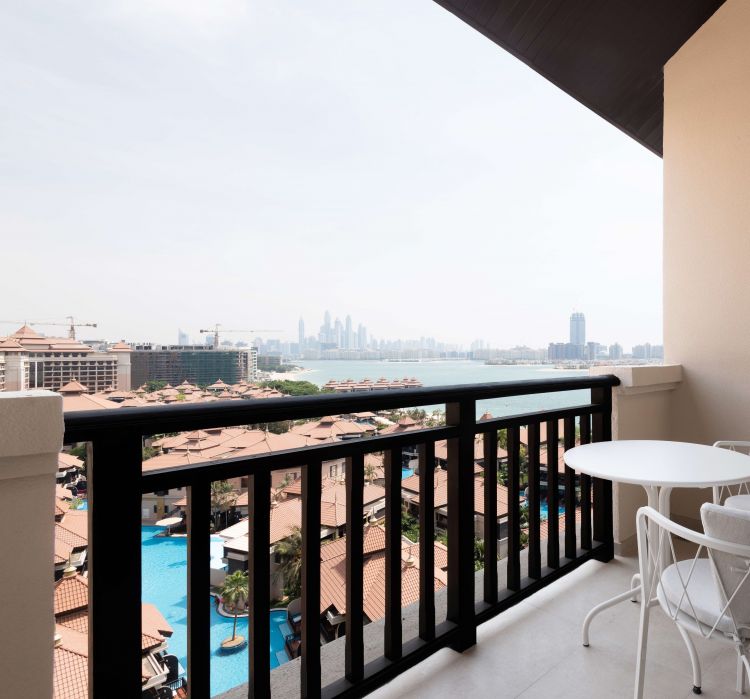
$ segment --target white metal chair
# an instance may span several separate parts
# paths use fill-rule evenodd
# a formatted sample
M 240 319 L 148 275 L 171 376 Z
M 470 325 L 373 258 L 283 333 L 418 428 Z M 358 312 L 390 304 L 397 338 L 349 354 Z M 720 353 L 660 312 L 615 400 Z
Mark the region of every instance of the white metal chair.
M 713 502 L 718 505 L 722 504 L 726 506 L 739 509 L 750 510 L 750 483 L 745 482 L 732 486 L 715 486 L 713 489 Z M 750 441 L 732 440 L 722 440 L 714 443 L 713 446 L 743 453 L 750 455 Z
M 745 674 L 750 677 L 750 545 L 750 512 L 707 503 L 700 510 L 705 534 L 701 534 L 677 524 L 650 507 L 640 507 L 637 517 L 637 534 L 642 588 L 636 677 L 634 697 L 641 699 L 643 693 L 650 609 L 657 604 L 675 622 L 689 652 L 693 673 L 693 692 L 701 694 L 701 675 L 700 662 L 691 635 L 722 642 L 733 646 L 737 655 L 737 693 L 744 694 Z M 694 557 L 679 561 L 675 553 L 675 536 L 698 546 Z

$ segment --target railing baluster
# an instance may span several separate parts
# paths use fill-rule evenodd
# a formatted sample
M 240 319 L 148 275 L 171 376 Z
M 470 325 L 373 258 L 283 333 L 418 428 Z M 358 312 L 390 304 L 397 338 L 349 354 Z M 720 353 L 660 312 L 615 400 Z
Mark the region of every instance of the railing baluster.
M 599 560 L 607 561 L 612 559 L 614 555 L 613 520 L 612 490 L 613 486 L 611 481 L 594 478 L 593 482 L 594 494 L 594 530 L 593 535 L 595 540 L 605 545 L 606 550 Z M 612 423 L 611 419 L 612 401 L 612 389 L 609 387 L 605 389 L 599 388 L 591 390 L 592 402 L 601 406 L 602 410 L 592 415 L 592 438 L 594 442 L 608 441 L 612 440 Z
M 579 478 L 581 495 L 581 548 L 585 550 L 590 550 L 592 546 L 591 515 L 591 477 L 587 474 L 582 473 Z M 580 442 L 582 446 L 591 442 L 590 415 L 582 415 L 580 419 Z
M 566 465 L 564 470 L 565 486 L 565 557 L 572 560 L 576 558 L 577 554 L 576 511 L 575 471 Z M 564 419 L 564 450 L 567 451 L 575 447 L 575 418 L 569 417 Z
M 248 536 L 249 587 L 250 617 L 248 628 L 250 648 L 249 657 L 249 697 L 259 698 L 270 696 L 270 632 L 269 617 L 270 595 L 270 501 L 271 475 L 268 470 L 262 469 L 250 476 L 248 483 L 248 502 L 250 506 Z
M 89 685 L 91 696 L 102 697 L 109 696 L 114 683 L 125 696 L 141 696 L 141 529 L 141 495 L 139 485 L 142 457 L 142 440 L 139 434 L 117 432 L 100 437 L 93 442 L 93 462 L 87 471 L 90 509 L 88 516 L 89 621 Z M 112 610 L 117 610 L 118 626 L 118 643 L 116 653 L 112 647 Z M 121 527 L 117 532 L 117 546 L 112 543 L 113 527 L 112 516 L 116 511 Z M 123 569 L 123 561 L 127 561 L 127 574 Z
M 385 452 L 385 497 L 386 501 L 385 518 L 386 539 L 385 558 L 385 617 L 384 656 L 390 660 L 398 660 L 402 656 L 401 589 L 402 584 L 401 577 L 402 560 L 401 553 L 401 449 L 390 449 Z
M 207 594 L 210 589 L 210 547 L 209 524 L 211 511 L 210 502 L 210 482 L 203 477 L 194 481 L 187 489 L 187 499 L 188 569 L 187 573 L 188 621 L 188 675 L 190 698 L 206 698 L 210 697 L 210 606 L 207 599 Z
M 540 492 L 540 426 L 537 422 L 528 424 L 528 508 L 529 530 L 528 565 L 528 576 L 535 579 L 541 577 L 540 510 L 541 501 Z
M 302 643 L 301 680 L 301 697 L 305 699 L 319 696 L 321 688 L 320 641 L 320 532 L 321 510 L 321 476 L 322 462 L 311 459 L 302 469 L 302 620 L 301 639 Z
M 512 591 L 520 591 L 520 561 L 521 539 L 520 504 L 519 500 L 520 494 L 520 435 L 518 427 L 509 427 L 507 431 L 508 473 L 508 553 L 507 576 L 507 588 Z
M 558 465 L 559 449 L 558 420 L 547 421 L 547 483 L 548 521 L 547 565 L 551 568 L 555 569 L 559 567 L 559 528 Z
M 483 437 L 484 457 L 484 600 L 489 604 L 495 604 L 498 598 L 497 543 L 497 433 L 496 429 L 489 432 L 485 432 Z
M 474 446 L 476 419 L 476 401 L 466 400 L 458 403 L 447 403 L 446 408 L 446 422 L 459 428 L 459 438 L 448 440 L 448 578 L 447 619 L 458 625 L 458 640 L 452 644 L 454 650 L 463 651 L 476 643 L 476 623 L 474 605 L 474 567 L 473 560 L 474 538 Z
M 434 640 L 435 634 L 434 575 L 434 493 L 435 446 L 433 441 L 419 446 L 419 494 L 420 500 L 419 515 L 420 537 L 420 593 L 419 616 L 419 637 L 426 641 Z
M 364 455 L 357 454 L 346 459 L 346 618 L 345 676 L 352 683 L 360 682 L 364 675 L 363 616 L 363 514 Z
M 306 462 L 302 476 L 302 652 L 300 681 L 302 697 L 359 695 L 385 683 L 439 648 L 465 649 L 476 643 L 476 626 L 589 559 L 609 560 L 613 555 L 612 484 L 595 478 L 581 477 L 581 547 L 589 549 L 580 555 L 577 546 L 576 473 L 565 467 L 565 561 L 560 560 L 557 465 L 561 435 L 566 450 L 576 446 L 576 421 L 580 418 L 581 444 L 611 439 L 612 386 L 618 383 L 613 376 L 586 379 L 412 391 L 417 406 L 445 402 L 447 426 L 411 435 L 378 436 L 369 441 L 308 446 L 293 455 L 294 463 Z M 268 622 L 270 595 L 269 529 L 271 471 L 289 466 L 289 453 L 271 454 L 141 472 L 142 431 L 171 432 L 213 426 L 307 418 L 323 406 L 321 414 L 403 407 L 405 393 L 373 396 L 338 396 L 264 401 L 262 406 L 184 406 L 180 409 L 139 408 L 111 417 L 66 416 L 66 443 L 95 440 L 89 460 L 90 535 L 89 540 L 90 600 L 90 691 L 108 695 L 115 686 L 119 693 L 137 694 L 140 683 L 140 532 L 127 523 L 140 519 L 141 493 L 187 486 L 188 566 L 188 688 L 191 699 L 207 699 L 210 695 L 210 608 L 204 599 L 210 583 L 210 541 L 206 525 L 210 518 L 210 481 L 250 475 L 247 494 L 251 510 L 248 535 L 249 583 L 249 696 L 264 697 L 270 694 L 270 630 Z M 345 677 L 321 688 L 320 605 L 320 567 L 321 461 L 343 458 L 346 462 L 346 647 Z M 384 450 L 386 470 L 385 657 L 364 668 L 363 549 L 364 454 Z M 419 642 L 402 642 L 401 458 L 404 447 L 419 441 L 420 559 Z M 435 626 L 434 519 L 435 443 L 436 439 L 448 439 L 448 623 Z M 476 427 L 476 399 L 550 392 L 553 386 L 560 390 L 591 389 L 590 404 L 504 417 Z M 508 537 L 507 592 L 500 601 L 497 576 L 497 429 L 506 430 L 508 458 Z M 474 448 L 476 430 L 484 430 L 484 603 L 475 608 L 474 537 Z M 521 465 L 520 425 L 528 425 L 529 489 L 528 575 L 538 581 L 522 590 L 520 557 L 522 536 L 520 519 Z M 541 568 L 541 521 L 540 433 L 543 422 L 547 428 L 547 475 L 549 511 L 547 561 L 556 572 Z M 109 641 L 111 608 L 122 614 L 122 650 L 112 654 Z M 117 548 L 110 548 L 112 510 L 127 520 Z M 122 577 L 122 556 L 127 558 L 134 574 Z M 558 420 L 565 421 L 562 436 Z

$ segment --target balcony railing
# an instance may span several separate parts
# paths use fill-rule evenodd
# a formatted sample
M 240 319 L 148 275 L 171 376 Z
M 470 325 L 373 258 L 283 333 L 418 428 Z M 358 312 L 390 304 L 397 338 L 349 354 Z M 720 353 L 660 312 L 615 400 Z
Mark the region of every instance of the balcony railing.
M 210 485 L 213 480 L 249 477 L 249 697 L 270 696 L 269 626 L 268 621 L 270 591 L 269 532 L 271 471 L 299 466 L 302 474 L 302 620 L 301 697 L 362 696 L 445 646 L 461 651 L 475 644 L 477 625 L 505 610 L 591 558 L 607 562 L 613 555 L 611 482 L 575 475 L 568 467 L 558 484 L 557 453 L 548 453 L 548 535 L 544 557 L 541 522 L 540 427 L 546 422 L 548 445 L 574 446 L 578 427 L 581 442 L 611 440 L 611 388 L 620 382 L 613 376 L 595 376 L 350 394 L 77 413 L 65 415 L 65 443 L 92 442 L 93 463 L 89 465 L 89 593 L 90 693 L 107 697 L 115 685 L 124 696 L 137 696 L 141 690 L 141 494 L 187 486 L 188 572 L 188 686 L 192 699 L 210 697 L 210 617 L 208 612 Z M 254 456 L 141 472 L 144 436 L 204 428 L 249 425 L 339 414 L 437 404 L 446 404 L 446 426 Z M 319 638 L 321 469 L 322 461 L 346 459 L 346 603 L 345 674 L 341 679 L 322 688 Z M 376 452 L 384 452 L 386 512 L 384 655 L 380 660 L 365 664 L 363 636 L 363 513 L 364 456 Z M 401 592 L 401 455 L 403 448 L 419 444 L 420 502 L 420 586 L 418 638 L 402 641 Z M 439 624 L 435 619 L 433 490 L 435 441 L 448 439 L 448 522 L 447 619 Z M 590 389 L 590 401 L 583 405 L 476 421 L 477 400 Z M 507 578 L 498 580 L 496 523 L 497 511 L 495 460 L 498 430 L 507 430 L 509 512 Z M 484 575 L 483 599 L 475 602 L 474 533 L 474 441 L 481 433 L 485 448 Z M 521 473 L 520 427 L 528 426 L 528 541 L 522 570 Z M 559 486 L 565 486 L 565 532 L 562 552 L 558 527 Z M 581 525 L 576 528 L 576 483 L 580 489 Z M 117 625 L 117 644 L 112 643 L 112 624 Z

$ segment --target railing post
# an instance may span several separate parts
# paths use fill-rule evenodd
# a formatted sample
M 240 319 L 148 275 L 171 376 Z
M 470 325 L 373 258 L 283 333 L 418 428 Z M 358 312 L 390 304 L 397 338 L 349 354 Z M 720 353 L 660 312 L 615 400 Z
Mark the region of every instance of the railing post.
M 210 635 L 210 611 L 206 604 L 206 591 L 210 589 L 210 548 L 209 521 L 211 510 L 211 495 L 210 482 L 204 477 L 187 487 L 187 516 L 188 552 L 187 586 L 188 650 L 187 648 L 189 687 L 190 697 L 210 697 L 210 662 L 211 658 Z
M 474 584 L 475 576 L 473 556 L 474 546 L 474 445 L 476 418 L 476 404 L 474 400 L 466 400 L 446 405 L 446 422 L 459 428 L 459 437 L 448 440 L 448 582 L 447 619 L 458 625 L 458 638 L 452 646 L 454 650 L 463 651 L 476 643 L 476 625 L 474 595 Z
M 598 555 L 596 559 L 607 562 L 614 557 L 614 519 L 611 481 L 593 478 L 593 499 L 594 503 L 593 528 L 593 535 L 594 539 L 604 545 L 604 550 Z M 592 422 L 592 442 L 612 441 L 612 387 L 591 389 L 591 395 L 592 403 L 600 405 L 602 409 L 593 415 Z
M 89 533 L 88 557 L 89 575 L 89 695 L 95 698 L 109 696 L 114 685 L 125 696 L 138 696 L 141 692 L 141 635 L 142 615 L 141 592 L 141 499 L 140 482 L 142 458 L 142 436 L 138 433 L 118 429 L 98 437 L 93 444 L 93 463 L 88 465 Z M 112 609 L 118 610 L 118 652 L 112 652 Z M 112 516 L 115 511 L 118 517 L 117 546 L 112 543 Z M 123 571 L 123 561 L 127 561 L 127 575 Z

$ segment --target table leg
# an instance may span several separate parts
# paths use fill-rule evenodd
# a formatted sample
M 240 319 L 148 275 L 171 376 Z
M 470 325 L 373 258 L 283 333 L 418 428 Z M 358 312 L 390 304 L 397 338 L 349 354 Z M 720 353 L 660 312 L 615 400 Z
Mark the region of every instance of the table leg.
M 584 619 L 582 631 L 582 643 L 584 647 L 589 647 L 589 631 L 591 623 L 596 616 L 603 611 L 619 603 L 628 599 L 634 602 L 638 602 L 638 597 L 642 588 L 640 574 L 636 573 L 631 580 L 631 588 L 627 591 L 619 594 L 614 597 L 599 604 L 590 610 Z M 658 487 L 654 486 L 644 486 L 648 497 L 648 505 L 658 510 L 660 501 L 661 494 Z M 653 541 L 656 534 L 655 528 L 650 534 L 649 538 Z

